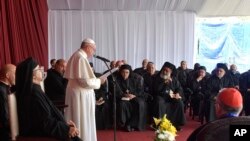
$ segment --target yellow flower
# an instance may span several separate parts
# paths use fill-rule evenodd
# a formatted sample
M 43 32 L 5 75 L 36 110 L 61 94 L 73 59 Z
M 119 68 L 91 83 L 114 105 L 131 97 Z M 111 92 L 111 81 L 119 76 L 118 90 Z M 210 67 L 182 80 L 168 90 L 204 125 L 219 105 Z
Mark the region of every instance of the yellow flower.
M 153 118 L 156 126 L 158 126 L 161 121 L 161 119 Z
M 154 118 L 153 118 L 157 129 L 155 141 L 161 140 L 163 139 L 161 139 L 163 135 L 170 134 L 171 136 L 170 135 L 168 140 L 167 138 L 166 141 L 171 140 L 173 139 L 171 138 L 175 138 L 177 134 L 176 135 L 177 131 L 176 128 L 173 126 L 171 122 L 167 119 L 166 114 L 162 117 L 164 118 L 158 118 L 160 119 Z

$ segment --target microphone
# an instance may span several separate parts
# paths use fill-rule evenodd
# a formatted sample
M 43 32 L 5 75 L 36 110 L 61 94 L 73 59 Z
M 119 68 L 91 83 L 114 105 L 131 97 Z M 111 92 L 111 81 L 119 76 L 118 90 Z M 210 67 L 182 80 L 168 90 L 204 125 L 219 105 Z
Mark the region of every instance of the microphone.
M 97 55 L 93 55 L 93 57 L 94 57 L 101 60 L 106 62 L 110 62 L 111 61 L 103 57 Z

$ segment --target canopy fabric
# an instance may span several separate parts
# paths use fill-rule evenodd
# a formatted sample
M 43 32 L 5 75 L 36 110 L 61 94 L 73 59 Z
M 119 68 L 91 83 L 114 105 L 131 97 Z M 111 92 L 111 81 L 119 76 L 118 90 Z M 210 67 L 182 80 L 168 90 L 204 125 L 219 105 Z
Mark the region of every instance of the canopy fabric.
M 52 10 L 70 10 L 93 11 L 190 11 L 196 13 L 197 16 L 202 17 L 207 17 L 230 16 L 250 16 L 250 10 L 249 6 L 250 4 L 250 0 L 47 0 L 49 9 Z
M 71 55 L 79 48 L 83 39 L 88 37 L 95 40 L 97 47 L 96 54 L 107 58 L 111 60 L 126 60 L 133 68 L 141 67 L 141 62 L 145 57 L 156 64 L 158 70 L 166 60 L 178 66 L 182 60 L 186 60 L 191 68 L 192 67 L 195 53 L 194 49 L 195 43 L 194 35 L 195 13 L 189 12 L 176 12 L 154 11 L 67 11 L 61 10 L 63 11 L 49 11 L 49 60 L 53 58 L 57 59 L 62 58 L 68 60 Z M 98 73 L 106 70 L 105 64 L 101 61 L 93 58 L 94 67 Z

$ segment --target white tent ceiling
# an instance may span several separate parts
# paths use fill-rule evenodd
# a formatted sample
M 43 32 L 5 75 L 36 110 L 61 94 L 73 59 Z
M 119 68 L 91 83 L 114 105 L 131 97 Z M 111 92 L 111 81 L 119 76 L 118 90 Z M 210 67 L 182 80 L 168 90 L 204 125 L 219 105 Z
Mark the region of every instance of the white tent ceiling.
M 163 11 L 161 10 L 168 11 L 192 11 L 196 13 L 200 17 L 236 16 L 250 16 L 250 0 L 47 0 L 49 9 L 52 10 L 71 10 L 94 11 L 147 11 L 156 10 Z

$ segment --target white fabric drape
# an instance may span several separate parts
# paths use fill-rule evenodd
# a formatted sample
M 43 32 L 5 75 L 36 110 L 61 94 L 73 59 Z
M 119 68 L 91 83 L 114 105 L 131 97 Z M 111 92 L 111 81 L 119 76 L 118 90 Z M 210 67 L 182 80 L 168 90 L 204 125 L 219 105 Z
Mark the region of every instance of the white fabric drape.
M 143 10 L 154 11 L 160 10 L 167 11 L 192 11 L 198 15 L 196 16 L 202 17 L 235 16 L 250 16 L 250 10 L 249 6 L 250 4 L 250 0 L 47 0 L 48 4 L 48 8 L 51 10 L 72 10 L 95 11 L 145 11 Z
M 62 58 L 68 60 L 71 55 L 80 47 L 81 42 L 84 38 L 89 37 L 95 40 L 97 47 L 96 54 L 103 56 L 111 60 L 123 59 L 134 68 L 140 67 L 143 59 L 147 58 L 155 63 L 157 69 L 160 69 L 164 62 L 167 61 L 174 63 L 178 67 L 181 60 L 187 60 L 189 68 L 193 66 L 194 54 L 194 48 L 195 44 L 194 37 L 195 13 L 187 12 L 177 12 L 155 11 L 49 11 L 49 60 L 53 58 L 57 59 Z M 97 72 L 102 72 L 106 70 L 106 66 L 102 61 L 95 59 L 90 59 L 94 63 L 94 67 Z

